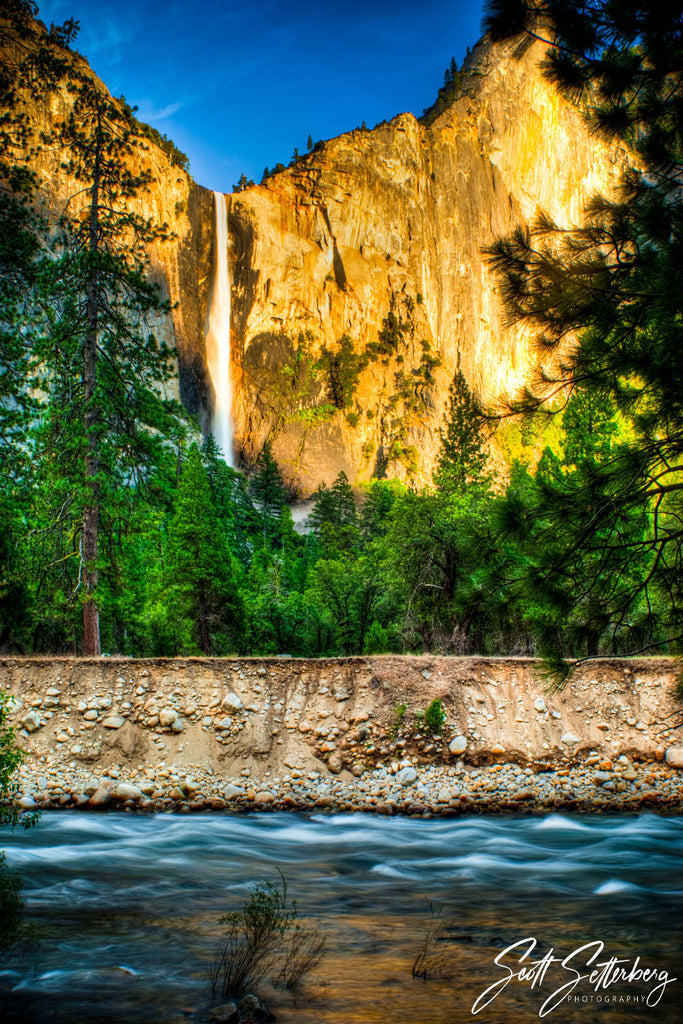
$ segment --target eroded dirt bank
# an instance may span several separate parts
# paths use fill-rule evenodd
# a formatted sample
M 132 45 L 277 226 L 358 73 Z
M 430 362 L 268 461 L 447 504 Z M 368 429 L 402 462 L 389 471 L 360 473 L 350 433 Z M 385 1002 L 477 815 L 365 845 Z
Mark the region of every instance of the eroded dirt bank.
M 550 693 L 537 663 L 530 659 L 437 658 L 384 656 L 321 661 L 285 659 L 0 659 L 0 685 L 13 695 L 14 723 L 29 757 L 19 779 L 25 806 L 125 806 L 152 809 L 200 809 L 227 806 L 333 806 L 407 810 L 416 813 L 476 806 L 484 809 L 551 806 L 638 807 L 643 801 L 678 810 L 682 791 L 678 765 L 683 705 L 675 698 L 675 667 L 670 659 L 604 660 L 584 664 L 563 693 Z M 447 718 L 441 736 L 420 728 L 420 716 L 437 697 L 443 704 Z

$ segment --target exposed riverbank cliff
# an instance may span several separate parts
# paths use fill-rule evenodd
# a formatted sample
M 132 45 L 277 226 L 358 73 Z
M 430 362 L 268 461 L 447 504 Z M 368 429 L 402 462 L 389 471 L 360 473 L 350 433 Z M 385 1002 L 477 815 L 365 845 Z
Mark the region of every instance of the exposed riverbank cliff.
M 675 694 L 675 666 L 671 659 L 598 660 L 581 665 L 562 693 L 550 693 L 539 663 L 532 659 L 411 657 L 384 656 L 327 660 L 269 659 L 0 659 L 0 685 L 12 695 L 14 726 L 28 757 L 17 778 L 24 809 L 56 807 L 114 808 L 193 811 L 226 808 L 366 809 L 383 813 L 459 813 L 463 811 L 595 810 L 663 809 L 677 814 L 683 807 L 683 741 L 680 737 L 683 709 Z M 423 714 L 434 699 L 442 702 L 446 721 L 440 734 L 425 729 Z

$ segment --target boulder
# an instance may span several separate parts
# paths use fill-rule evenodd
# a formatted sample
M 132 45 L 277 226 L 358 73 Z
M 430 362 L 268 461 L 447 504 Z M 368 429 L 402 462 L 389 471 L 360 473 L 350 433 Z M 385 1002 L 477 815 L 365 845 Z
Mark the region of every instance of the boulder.
M 226 710 L 238 711 L 242 709 L 243 703 L 240 697 L 233 692 L 229 692 L 222 700 L 222 707 Z
M 580 742 L 579 738 L 570 732 L 566 732 L 561 738 L 561 742 L 567 746 L 574 746 Z
M 455 736 L 449 744 L 449 751 L 455 755 L 459 755 L 465 752 L 467 748 L 467 741 L 466 737 L 462 735 Z
M 137 786 L 126 783 L 118 783 L 111 792 L 114 799 L 121 801 L 126 801 L 130 800 L 137 803 L 142 799 L 142 792 Z
M 102 725 L 106 728 L 114 730 L 121 728 L 125 722 L 124 718 L 120 716 L 110 716 L 102 720 Z
M 240 1014 L 236 1004 L 232 1001 L 213 1008 L 209 1012 L 207 1018 L 209 1024 L 238 1024 L 240 1018 Z
M 41 726 L 41 720 L 38 714 L 31 710 L 21 721 L 22 726 L 30 733 L 37 731 Z
M 683 769 L 683 747 L 670 747 L 666 750 L 665 759 L 666 763 L 670 766 L 677 769 Z
M 417 779 L 417 773 L 415 769 L 411 767 L 407 767 L 402 769 L 396 774 L 395 779 L 400 785 L 404 786 L 413 784 Z
M 262 1024 L 267 1024 L 276 1020 L 275 1016 L 268 1010 L 258 997 L 251 993 L 246 995 L 239 1001 L 238 1006 L 243 1019 L 252 1019 Z
M 172 727 L 178 718 L 178 714 L 173 708 L 163 708 L 159 714 L 159 724 L 164 728 Z
M 110 804 L 112 798 L 109 788 L 103 786 L 99 786 L 92 795 L 89 800 L 89 806 L 92 808 L 102 808 Z

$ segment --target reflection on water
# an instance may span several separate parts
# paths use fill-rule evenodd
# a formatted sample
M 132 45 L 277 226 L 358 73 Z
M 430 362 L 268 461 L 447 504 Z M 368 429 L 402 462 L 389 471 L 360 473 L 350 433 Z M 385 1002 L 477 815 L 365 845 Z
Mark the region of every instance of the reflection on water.
M 654 1009 L 634 1000 L 654 987 L 633 982 L 616 985 L 607 993 L 614 1002 L 598 1004 L 588 983 L 575 992 L 595 1001 L 564 1003 L 546 1018 L 552 1021 L 611 1024 L 678 1021 L 683 994 L 683 972 L 679 969 L 683 927 L 683 820 L 653 816 L 625 817 L 468 818 L 424 820 L 348 815 L 203 815 L 199 817 L 45 814 L 35 830 L 3 836 L 9 864 L 24 875 L 27 910 L 38 930 L 40 945 L 15 972 L 4 972 L 3 1018 L 76 1023 L 187 1021 L 209 1001 L 206 967 L 218 938 L 217 917 L 244 902 L 255 880 L 277 879 L 276 868 L 282 869 L 300 912 L 328 934 L 328 955 L 296 996 L 266 989 L 263 995 L 280 1022 L 334 1024 L 454 1024 L 466 1021 L 524 1024 L 537 1019 L 542 1000 L 569 977 L 562 968 L 551 966 L 540 988 L 513 982 L 475 1018 L 470 1009 L 479 994 L 504 974 L 493 959 L 519 938 L 537 937 L 541 956 L 551 947 L 564 956 L 585 943 L 602 939 L 607 954 L 680 975 Z M 442 908 L 439 950 L 447 951 L 449 977 L 422 982 L 411 977 L 412 962 L 430 921 L 430 907 Z

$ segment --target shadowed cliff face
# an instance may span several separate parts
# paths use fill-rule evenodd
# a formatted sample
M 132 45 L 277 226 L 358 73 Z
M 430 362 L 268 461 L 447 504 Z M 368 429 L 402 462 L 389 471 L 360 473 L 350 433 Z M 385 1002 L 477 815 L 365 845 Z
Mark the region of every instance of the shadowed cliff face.
M 235 441 L 244 463 L 251 463 L 267 439 L 293 491 L 305 496 L 343 469 L 352 481 L 391 475 L 418 483 L 428 482 L 438 449 L 449 385 L 458 366 L 484 399 L 491 400 L 522 382 L 533 354 L 522 329 L 505 326 L 496 281 L 483 260 L 482 247 L 543 209 L 562 224 L 577 223 L 586 200 L 596 192 L 608 193 L 616 183 L 626 155 L 589 135 L 580 117 L 542 77 L 537 65 L 544 54 L 539 44 L 520 55 L 512 43 L 478 45 L 468 61 L 459 98 L 428 128 L 406 113 L 370 131 L 356 130 L 327 142 L 284 172 L 228 199 L 231 274 Z M 135 204 L 139 212 L 169 226 L 172 237 L 151 247 L 152 270 L 176 308 L 154 327 L 177 344 L 179 395 L 207 430 L 213 404 L 213 389 L 207 373 L 204 340 L 213 261 L 214 213 L 212 193 L 198 186 L 151 143 L 138 160 L 153 174 L 154 184 Z M 45 149 L 38 158 L 44 193 L 51 206 L 73 188 L 59 168 L 59 156 Z M 69 102 L 64 91 L 53 98 L 51 110 L 31 110 L 39 125 Z

